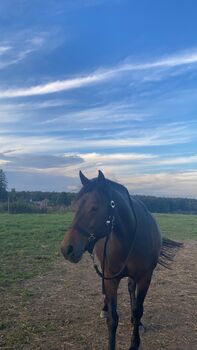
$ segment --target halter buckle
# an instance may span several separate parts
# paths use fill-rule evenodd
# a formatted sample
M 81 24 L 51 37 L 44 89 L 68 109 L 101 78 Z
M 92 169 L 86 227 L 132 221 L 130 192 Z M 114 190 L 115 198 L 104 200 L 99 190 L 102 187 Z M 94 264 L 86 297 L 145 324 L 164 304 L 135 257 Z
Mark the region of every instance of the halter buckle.
M 92 232 L 88 238 L 89 243 L 90 242 L 95 240 L 96 238 L 94 234 Z
M 111 204 L 111 208 L 113 208 L 114 210 L 115 206 L 115 203 L 112 199 L 110 203 Z

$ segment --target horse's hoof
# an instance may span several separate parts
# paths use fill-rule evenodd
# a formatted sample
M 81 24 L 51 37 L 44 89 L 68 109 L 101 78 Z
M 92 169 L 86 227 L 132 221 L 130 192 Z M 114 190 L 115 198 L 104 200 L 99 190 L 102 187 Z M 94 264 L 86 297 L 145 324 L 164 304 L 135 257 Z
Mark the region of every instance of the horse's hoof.
M 100 318 L 104 319 L 108 318 L 108 312 L 103 310 L 102 310 L 100 314 Z
M 140 324 L 139 328 L 139 332 L 140 334 L 144 334 L 146 331 L 146 329 L 143 324 Z

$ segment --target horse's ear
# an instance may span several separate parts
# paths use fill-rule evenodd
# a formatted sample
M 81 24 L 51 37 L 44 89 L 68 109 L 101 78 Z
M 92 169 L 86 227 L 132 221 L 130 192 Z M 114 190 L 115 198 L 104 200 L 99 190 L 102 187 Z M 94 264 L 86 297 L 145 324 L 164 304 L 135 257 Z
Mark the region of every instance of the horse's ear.
M 85 186 L 89 184 L 90 180 L 86 177 L 85 176 L 80 169 L 79 174 L 79 175 L 82 185 Z
M 104 184 L 105 184 L 106 180 L 104 174 L 103 175 L 102 171 L 99 170 L 98 173 L 98 179 L 99 183 Z

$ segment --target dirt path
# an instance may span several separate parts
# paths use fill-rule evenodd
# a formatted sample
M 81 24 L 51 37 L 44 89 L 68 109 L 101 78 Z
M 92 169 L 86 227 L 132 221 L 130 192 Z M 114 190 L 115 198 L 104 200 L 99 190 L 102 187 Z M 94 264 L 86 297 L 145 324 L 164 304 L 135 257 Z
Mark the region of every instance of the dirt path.
M 68 264 L 60 257 L 53 270 L 44 275 L 34 278 L 26 283 L 22 291 L 8 294 L 3 302 L 8 304 L 8 311 L 4 318 L 9 322 L 9 327 L 1 331 L 0 344 L 0 349 L 51 350 L 58 350 L 62 349 L 69 350 L 107 350 L 107 333 L 105 323 L 99 316 L 102 304 L 101 283 L 92 266 L 89 257 L 85 256 L 82 262 L 77 265 Z M 149 292 L 145 302 L 144 322 L 147 327 L 147 331 L 142 337 L 142 350 L 188 350 L 197 350 L 197 246 L 197 242 L 185 243 L 185 248 L 178 255 L 171 271 L 160 268 L 155 272 Z M 120 319 L 117 337 L 117 350 L 126 350 L 129 346 L 131 329 L 129 320 L 130 316 L 129 300 L 127 291 L 126 278 L 122 283 L 119 290 L 119 309 Z

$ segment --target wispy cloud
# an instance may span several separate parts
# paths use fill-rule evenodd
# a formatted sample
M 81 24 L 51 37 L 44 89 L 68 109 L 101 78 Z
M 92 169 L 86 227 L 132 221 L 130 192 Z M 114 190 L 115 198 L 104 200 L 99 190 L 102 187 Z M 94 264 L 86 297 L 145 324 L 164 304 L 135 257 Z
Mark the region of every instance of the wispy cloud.
M 121 175 L 121 179 L 125 185 L 129 188 L 132 193 L 141 194 L 150 194 L 158 196 L 183 197 L 187 197 L 196 198 L 197 196 L 196 186 L 197 178 L 197 170 L 189 171 L 166 172 L 154 173 L 150 174 L 146 173 L 142 175 L 138 174 L 134 174 L 130 175 L 126 174 L 126 176 Z
M 163 159 L 158 161 L 153 161 L 152 165 L 165 165 L 163 166 L 169 165 L 173 166 L 187 164 L 197 164 L 197 156 L 196 154 L 194 155 L 183 156 L 177 157 L 171 157 L 167 159 Z
M 0 109 L 1 113 L 4 112 L 8 112 L 10 113 L 12 111 L 19 112 L 20 110 L 20 113 L 24 111 L 25 112 L 34 110 L 45 109 L 50 109 L 59 107 L 63 107 L 68 106 L 74 103 L 74 101 L 72 100 L 62 99 L 47 99 L 47 100 L 39 102 L 26 102 L 16 103 L 12 103 L 13 101 L 10 103 L 1 103 L 0 105 Z
M 0 91 L 0 98 L 6 98 L 21 97 L 32 96 L 48 94 L 63 91 L 81 87 L 84 86 L 90 85 L 94 83 L 105 80 L 108 73 L 95 73 L 90 75 L 82 77 L 60 81 L 57 81 L 42 85 L 35 86 L 27 88 L 21 89 L 12 89 L 4 91 Z
M 29 87 L 14 89 L 9 89 L 4 91 L 0 91 L 0 98 L 8 98 L 23 97 L 40 95 L 56 93 L 61 91 L 65 91 L 73 89 L 80 88 L 91 85 L 95 84 L 116 78 L 119 74 L 127 72 L 138 71 L 143 71 L 159 69 L 173 69 L 173 68 L 197 64 L 197 50 L 193 50 L 192 52 L 188 53 L 184 53 L 177 55 L 172 55 L 165 58 L 161 58 L 154 61 L 147 62 L 141 63 L 124 63 L 107 69 L 97 70 L 87 75 L 82 75 L 70 79 L 62 80 L 55 81 L 44 84 Z M 18 58 L 22 57 L 23 58 L 26 54 L 27 50 L 19 54 Z
M 0 56 L 3 55 L 10 50 L 11 50 L 11 46 L 0 46 Z
M 23 49 L 17 53 L 10 49 L 10 53 L 9 57 L 5 57 L 4 60 L 0 61 L 0 69 L 3 69 L 8 67 L 9 66 L 16 64 L 25 59 L 28 55 L 37 50 L 38 49 L 34 47 L 31 48 Z
M 24 60 L 31 54 L 38 51 L 46 45 L 48 37 L 48 33 L 44 32 L 37 33 L 26 31 L 22 31 L 17 33 L 12 33 L 12 35 L 9 35 L 7 40 L 0 42 L 0 70 L 4 69 L 12 65 L 14 65 Z
M 151 128 L 147 128 L 147 124 L 138 126 L 141 127 L 136 129 L 134 127 L 120 131 L 112 128 L 111 132 L 105 133 L 105 128 L 98 133 L 97 128 L 90 130 L 86 135 L 84 130 L 76 135 L 76 134 L 64 134 L 69 128 L 65 129 L 62 125 L 62 132 L 54 134 L 50 134 L 46 128 L 42 129 L 40 125 L 36 130 L 36 136 L 34 136 L 33 128 L 31 134 L 30 129 L 34 127 L 34 120 L 31 124 L 27 123 L 23 134 L 17 133 L 16 130 L 17 125 L 12 128 L 7 135 L 0 134 L 0 147 L 2 150 L 11 149 L 18 149 L 22 152 L 30 153 L 35 152 L 51 152 L 55 153 L 60 152 L 77 152 L 81 149 L 81 152 L 86 152 L 91 149 L 99 153 L 110 151 L 122 153 L 127 149 L 127 154 L 132 147 L 142 148 L 144 147 L 178 145 L 185 144 L 195 140 L 197 132 L 194 124 L 185 122 L 186 123 L 176 123 L 155 125 L 151 124 Z M 49 136 L 45 136 L 47 132 Z
M 53 114 L 45 120 L 40 123 L 49 128 L 53 128 L 53 130 L 62 130 L 65 126 L 67 130 L 71 128 L 74 129 L 92 130 L 96 128 L 103 128 L 106 130 L 110 129 L 113 130 L 117 128 L 125 128 L 127 122 L 136 121 L 142 121 L 148 117 L 148 115 L 145 111 L 137 113 L 132 103 L 122 102 L 116 103 L 110 103 L 103 105 L 98 105 L 94 107 L 84 108 L 86 109 L 80 108 L 80 110 L 69 110 L 60 115 L 55 115 Z

